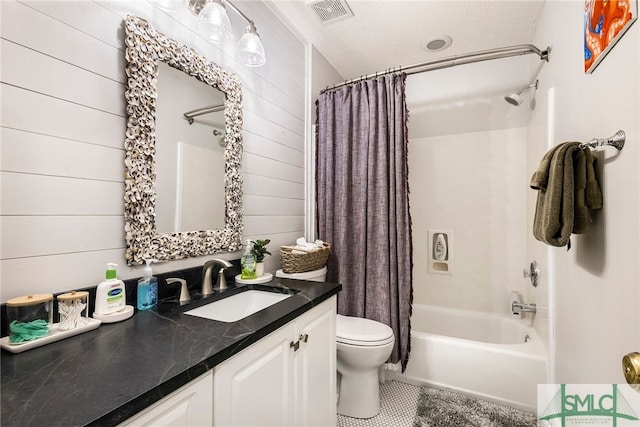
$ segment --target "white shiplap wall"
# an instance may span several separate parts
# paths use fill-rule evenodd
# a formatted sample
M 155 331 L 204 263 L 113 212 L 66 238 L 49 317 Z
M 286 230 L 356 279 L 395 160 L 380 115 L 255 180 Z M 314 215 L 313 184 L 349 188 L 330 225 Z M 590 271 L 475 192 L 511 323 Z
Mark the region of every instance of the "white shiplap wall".
M 141 268 L 128 268 L 124 260 L 123 199 L 125 108 L 125 71 L 123 18 L 129 13 L 148 19 L 156 29 L 189 46 L 239 76 L 243 84 L 244 106 L 244 214 L 245 238 L 271 238 L 274 256 L 267 258 L 267 271 L 275 270 L 279 265 L 278 247 L 304 235 L 305 45 L 283 25 L 266 4 L 255 1 L 234 1 L 241 10 L 255 21 L 267 52 L 267 65 L 256 69 L 244 67 L 233 59 L 234 42 L 218 47 L 209 44 L 195 32 L 194 18 L 187 10 L 169 14 L 142 0 L 116 1 L 7 1 L 0 2 L 1 23 L 0 130 L 1 143 L 0 172 L 1 194 L 0 301 L 28 293 L 64 291 L 94 285 L 103 279 L 106 262 L 118 262 L 119 277 L 125 279 L 141 276 Z M 200 265 L 212 256 L 159 264 L 154 270 L 160 272 Z M 244 32 L 245 22 L 229 11 L 236 39 Z M 220 255 L 226 259 L 240 257 L 236 253 Z

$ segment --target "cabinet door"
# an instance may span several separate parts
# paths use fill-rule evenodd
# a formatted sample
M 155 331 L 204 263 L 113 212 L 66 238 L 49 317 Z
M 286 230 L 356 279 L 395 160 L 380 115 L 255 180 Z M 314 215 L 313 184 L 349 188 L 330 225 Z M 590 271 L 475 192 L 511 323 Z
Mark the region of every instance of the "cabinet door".
M 294 421 L 294 399 L 293 390 L 294 372 L 292 368 L 294 351 L 289 345 L 295 336 L 295 328 L 293 323 L 289 323 L 216 367 L 214 371 L 214 425 L 227 426 L 292 426 Z
M 296 426 L 334 426 L 336 422 L 336 346 L 335 342 L 336 302 L 336 297 L 332 297 L 317 307 L 301 315 L 296 322 L 299 332 L 300 348 L 295 355 L 297 377 L 296 386 L 296 395 L 298 399 L 296 406 Z
M 213 376 L 211 370 L 176 391 L 162 400 L 126 421 L 119 426 L 151 426 L 155 427 L 172 426 L 211 426 L 213 421 L 211 400 L 213 396 Z

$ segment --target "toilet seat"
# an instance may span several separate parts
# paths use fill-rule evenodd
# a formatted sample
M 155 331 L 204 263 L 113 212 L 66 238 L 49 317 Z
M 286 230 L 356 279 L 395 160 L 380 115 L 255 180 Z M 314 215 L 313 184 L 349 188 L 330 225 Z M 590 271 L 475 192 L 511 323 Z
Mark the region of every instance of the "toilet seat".
M 379 346 L 386 345 L 394 341 L 394 337 L 393 330 L 388 326 L 380 322 L 369 319 L 340 315 L 338 314 L 336 320 L 336 341 L 339 343 L 360 346 Z

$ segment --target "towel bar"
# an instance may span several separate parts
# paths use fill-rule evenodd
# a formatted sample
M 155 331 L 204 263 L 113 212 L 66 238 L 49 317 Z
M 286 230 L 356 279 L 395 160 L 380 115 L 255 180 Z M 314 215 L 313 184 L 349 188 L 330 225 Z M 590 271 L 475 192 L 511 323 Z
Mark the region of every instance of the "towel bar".
M 612 136 L 608 138 L 603 139 L 595 138 L 585 143 L 580 144 L 580 148 L 587 148 L 585 147 L 595 148 L 606 145 L 613 146 L 618 150 L 622 150 L 625 142 L 626 136 L 624 130 L 620 130 Z

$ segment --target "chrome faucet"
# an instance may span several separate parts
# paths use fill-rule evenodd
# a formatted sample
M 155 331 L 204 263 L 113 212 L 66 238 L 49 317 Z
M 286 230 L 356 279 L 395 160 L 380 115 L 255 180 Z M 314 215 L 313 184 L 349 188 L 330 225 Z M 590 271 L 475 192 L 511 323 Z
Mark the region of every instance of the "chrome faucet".
M 226 280 L 224 274 L 224 269 L 234 266 L 230 262 L 220 259 L 212 259 L 204 264 L 202 272 L 202 288 L 201 293 L 203 297 L 213 294 L 214 290 L 212 283 L 211 273 L 214 266 L 218 265 L 221 267 L 219 271 L 215 289 L 222 291 L 227 289 Z
M 513 314 L 518 315 L 525 312 L 534 313 L 537 311 L 535 303 L 529 304 L 520 303 L 516 301 L 513 301 L 511 306 L 512 312 Z

